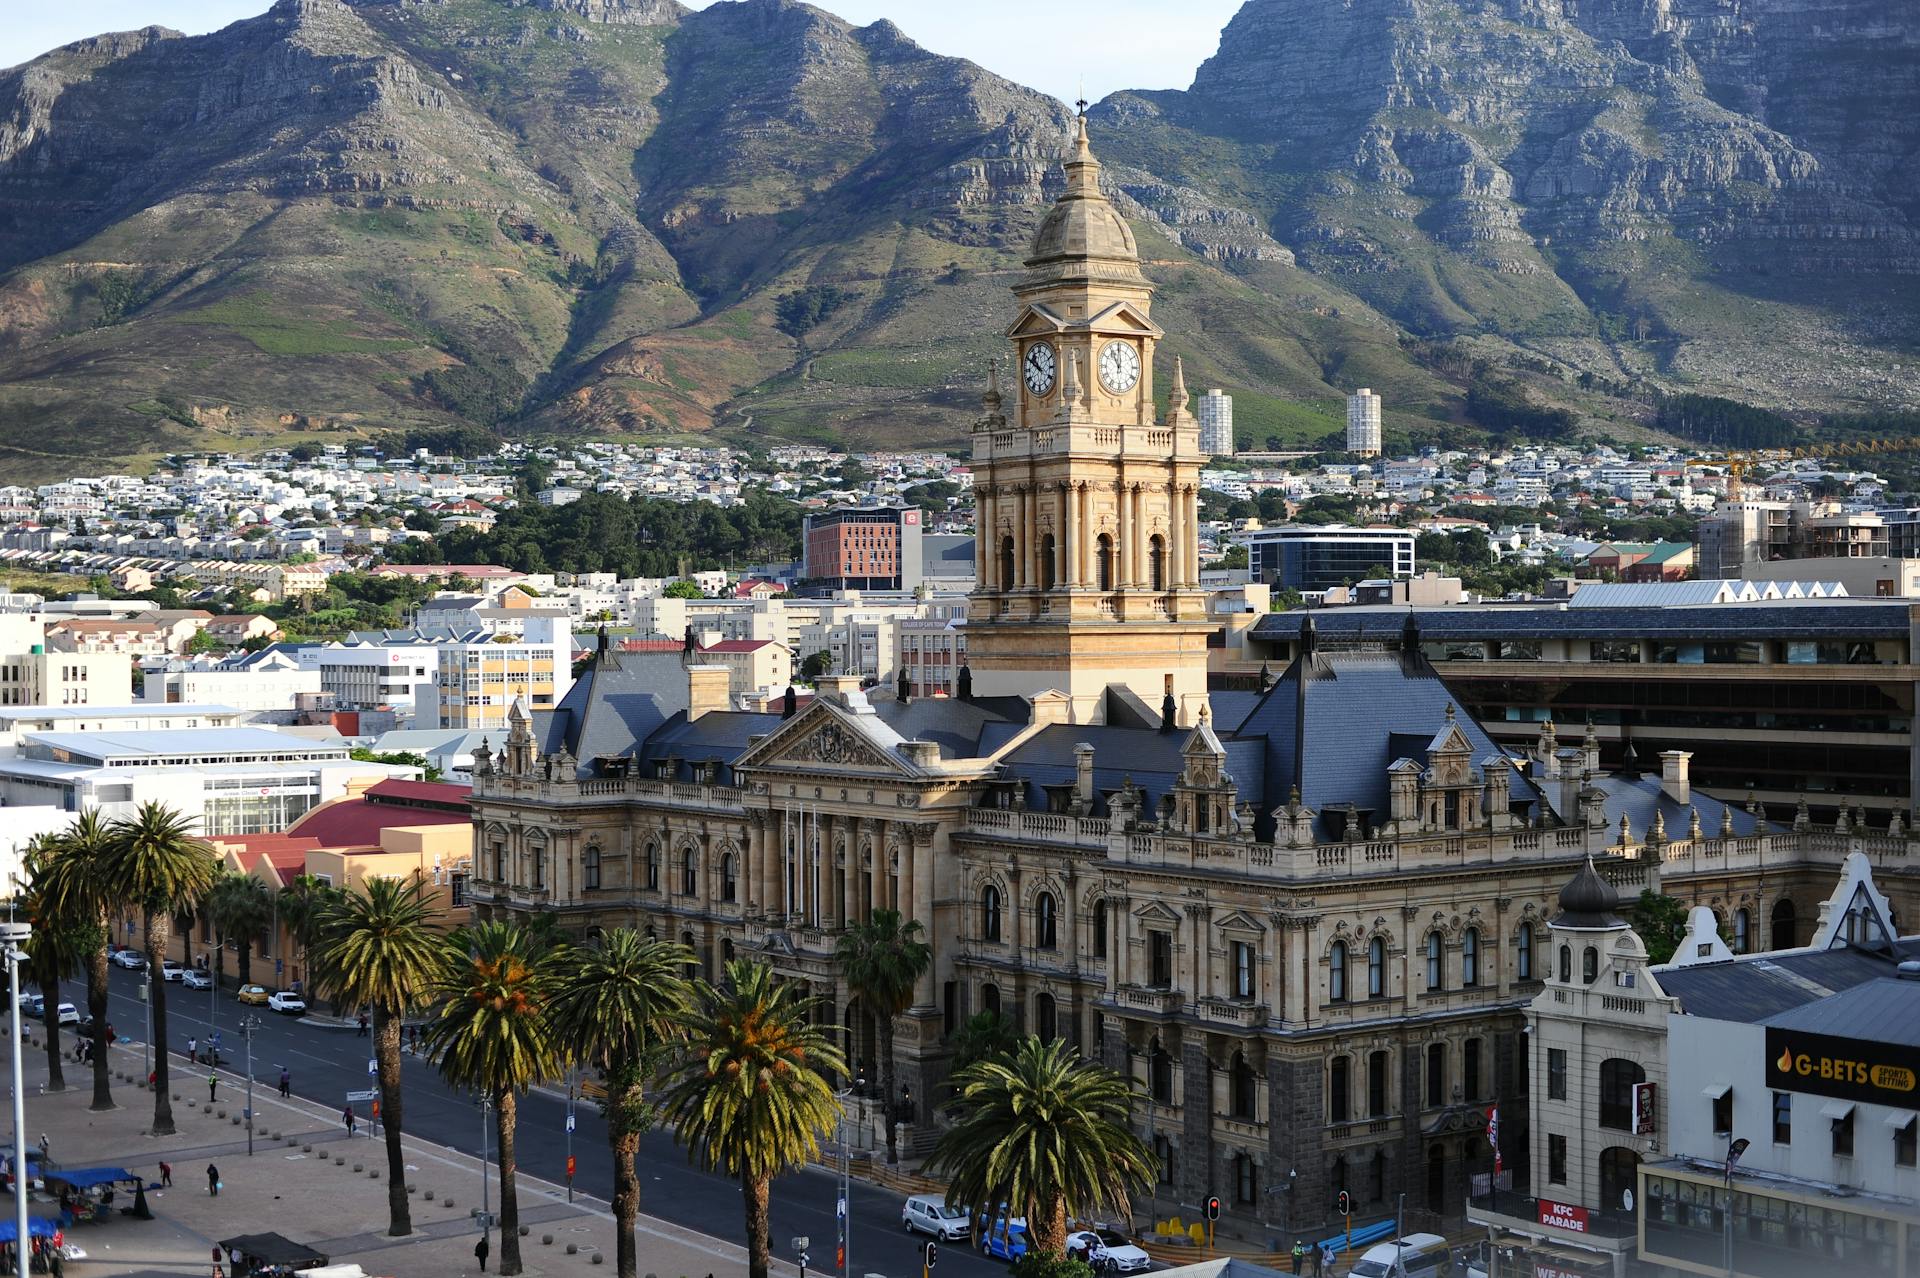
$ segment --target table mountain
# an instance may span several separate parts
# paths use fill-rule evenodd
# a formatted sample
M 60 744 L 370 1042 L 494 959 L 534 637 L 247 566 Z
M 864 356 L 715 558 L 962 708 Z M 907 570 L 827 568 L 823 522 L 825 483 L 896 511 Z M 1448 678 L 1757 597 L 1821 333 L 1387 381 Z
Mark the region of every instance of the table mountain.
M 840 439 L 864 445 L 960 441 L 1007 313 L 1006 287 L 1057 174 L 1068 121 L 1061 104 L 962 61 L 925 52 L 885 21 L 861 29 L 792 0 L 745 0 L 691 12 L 668 0 L 282 0 L 266 13 L 200 38 L 156 28 L 81 41 L 0 74 L 0 467 L 19 474 L 63 473 L 177 448 L 251 445 L 465 419 L 525 432 Z M 1186 92 L 1118 93 L 1092 111 L 1096 146 L 1162 292 L 1155 308 L 1196 381 L 1234 389 L 1243 437 L 1312 440 L 1338 426 L 1337 395 L 1360 383 L 1382 388 L 1402 425 L 1459 419 L 1465 371 L 1475 359 L 1524 371 L 1539 393 L 1601 416 L 1632 416 L 1637 403 L 1591 390 L 1681 384 L 1798 410 L 1912 404 L 1915 241 L 1920 19 L 1878 0 L 1249 0 Z

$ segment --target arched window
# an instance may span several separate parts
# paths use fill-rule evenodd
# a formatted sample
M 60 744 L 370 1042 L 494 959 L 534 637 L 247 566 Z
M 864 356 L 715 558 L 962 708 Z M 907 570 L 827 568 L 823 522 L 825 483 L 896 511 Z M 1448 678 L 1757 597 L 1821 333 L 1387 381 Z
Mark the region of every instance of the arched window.
M 1750 946 L 1750 929 L 1751 917 L 1749 909 L 1741 908 L 1735 911 L 1734 920 L 1734 939 L 1733 948 L 1736 953 L 1748 953 Z
M 1597 979 L 1599 958 L 1597 947 L 1588 946 L 1583 949 L 1582 964 L 1582 975 L 1583 983 L 1591 985 Z
M 683 850 L 682 859 L 680 895 L 692 897 L 697 894 L 697 855 L 695 849 L 689 847 Z
M 1430 991 L 1437 991 L 1444 988 L 1444 942 L 1439 932 L 1435 931 L 1428 934 L 1426 945 L 1426 988 Z
M 1351 1065 L 1348 1056 L 1343 1055 L 1332 1058 L 1329 1069 L 1329 1122 L 1342 1123 L 1350 1121 L 1352 1113 L 1351 1096 Z
M 1428 1046 L 1426 1062 L 1426 1102 L 1429 1107 L 1437 1107 L 1445 1104 L 1445 1080 L 1446 1048 L 1444 1043 L 1435 1042 Z
M 1531 922 L 1522 922 L 1518 929 L 1516 941 L 1516 980 L 1527 981 L 1533 979 L 1532 965 L 1533 957 L 1533 930 Z
M 1570 983 L 1572 979 L 1572 952 L 1570 946 L 1563 944 L 1559 947 L 1558 956 L 1558 978 L 1561 982 Z
M 1615 1146 L 1603 1150 L 1599 1157 L 1600 1202 L 1603 1210 L 1623 1210 L 1628 1191 L 1634 1189 L 1637 1178 L 1637 1169 L 1641 1161 L 1639 1154 L 1631 1149 Z
M 649 842 L 645 852 L 645 888 L 650 891 L 658 891 L 660 886 L 661 854 L 660 844 Z
M 1160 592 L 1167 590 L 1167 554 L 1165 537 L 1156 534 L 1149 539 L 1149 564 L 1151 589 Z
M 1057 1004 L 1053 995 L 1043 991 L 1035 997 L 1035 1033 L 1044 1042 L 1051 1042 L 1057 1033 Z
M 1243 1206 L 1252 1205 L 1257 1201 L 1259 1195 L 1257 1169 L 1253 1157 L 1244 1152 L 1235 1154 L 1233 1162 L 1236 1203 Z
M 690 930 L 682 933 L 681 943 L 692 957 L 685 966 L 684 973 L 689 980 L 700 976 L 699 963 L 694 934 Z
M 990 883 L 982 889 L 980 901 L 982 939 L 989 942 L 999 942 L 1001 938 L 1001 896 L 998 887 Z
M 1156 1035 L 1151 1041 L 1149 1051 L 1149 1088 L 1152 1099 L 1163 1103 L 1171 1101 L 1173 1066 L 1172 1057 L 1165 1051 Z
M 1000 590 L 1006 591 L 1014 589 L 1015 569 L 1014 539 L 1009 535 L 1001 539 L 999 557 L 999 580 L 997 585 Z
M 1236 1051 L 1230 1073 L 1230 1090 L 1231 1112 L 1233 1117 L 1250 1122 L 1256 1119 L 1258 1084 L 1258 1075 L 1242 1053 Z
M 737 898 L 737 874 L 736 861 L 733 853 L 727 852 L 722 854 L 721 865 L 721 897 L 724 902 L 733 903 Z
M 1390 1114 L 1388 1077 L 1389 1071 L 1389 1054 L 1384 1050 L 1377 1050 L 1369 1054 L 1368 1066 L 1369 1118 L 1387 1118 Z
M 1051 533 L 1046 533 L 1041 537 L 1040 554 L 1040 586 L 1043 591 L 1053 591 L 1057 584 L 1057 544 L 1055 536 Z
M 982 1002 L 983 1010 L 997 1018 L 1001 1013 L 1001 999 L 1000 992 L 996 984 L 988 983 L 982 986 Z
M 1470 928 L 1463 934 L 1461 957 L 1461 983 L 1463 987 L 1472 987 L 1478 984 L 1479 968 L 1479 935 L 1477 929 Z
M 1624 1058 L 1608 1058 L 1601 1063 L 1598 1118 L 1599 1125 L 1604 1128 L 1630 1131 L 1632 1127 L 1634 1085 L 1645 1082 L 1645 1072 L 1639 1062 Z
M 1368 948 L 1368 998 L 1380 998 L 1386 996 L 1386 948 L 1383 938 L 1375 937 L 1370 940 Z
M 1773 908 L 1771 913 L 1770 948 L 1776 950 L 1792 948 L 1796 946 L 1796 915 L 1794 903 L 1790 899 L 1782 898 Z
M 722 947 L 722 963 L 730 963 L 735 957 L 735 949 L 734 942 L 729 938 L 723 938 L 721 943 Z
M 1091 913 L 1092 947 L 1096 958 L 1103 960 L 1108 957 L 1107 904 L 1103 898 L 1092 902 Z
M 1102 533 L 1097 539 L 1095 554 L 1097 589 L 1103 592 L 1111 592 L 1114 588 L 1114 543 L 1111 535 Z
M 1347 948 L 1344 942 L 1336 941 L 1331 948 L 1329 955 L 1329 999 L 1333 1002 L 1344 1002 L 1347 998 Z
M 1041 892 L 1036 901 L 1037 947 L 1043 950 L 1053 950 L 1057 948 L 1057 924 L 1055 898 L 1050 892 Z
M 582 884 L 585 889 L 597 889 L 601 887 L 601 866 L 602 852 L 597 844 L 589 844 L 584 851 L 582 863 Z
M 1465 1099 L 1469 1101 L 1479 1101 L 1482 1093 L 1481 1080 L 1482 1066 L 1481 1062 L 1482 1048 L 1481 1041 L 1478 1037 L 1467 1039 L 1463 1046 L 1462 1082 Z

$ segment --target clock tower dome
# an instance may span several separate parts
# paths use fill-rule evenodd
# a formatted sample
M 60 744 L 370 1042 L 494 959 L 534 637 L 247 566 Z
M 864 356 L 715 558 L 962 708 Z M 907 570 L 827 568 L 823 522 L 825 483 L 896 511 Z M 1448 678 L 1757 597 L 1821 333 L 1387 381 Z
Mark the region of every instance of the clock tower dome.
M 1170 695 L 1178 722 L 1192 723 L 1205 699 L 1207 622 L 1198 581 L 1198 473 L 1204 460 L 1177 358 L 1165 418 L 1154 420 L 1154 353 L 1163 331 L 1149 317 L 1153 288 L 1140 269 L 1137 245 L 1125 220 L 1101 191 L 1082 110 L 1065 168 L 1066 189 L 1042 220 L 1014 293 L 1019 312 L 1007 331 L 1016 361 L 1010 414 L 995 377 L 973 434 L 978 584 L 969 606 L 968 661 L 977 695 L 1030 695 L 1055 688 L 1069 695 L 1075 722 L 1104 722 L 1110 685 L 1150 714 L 1160 715 Z

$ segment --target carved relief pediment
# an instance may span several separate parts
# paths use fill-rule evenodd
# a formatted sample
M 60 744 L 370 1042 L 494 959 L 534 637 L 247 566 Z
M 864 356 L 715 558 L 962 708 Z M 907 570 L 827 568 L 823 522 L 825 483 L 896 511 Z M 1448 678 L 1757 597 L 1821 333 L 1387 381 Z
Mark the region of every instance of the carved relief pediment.
M 829 703 L 817 702 L 743 755 L 734 763 L 736 768 L 775 768 L 817 772 L 821 770 L 879 772 L 898 777 L 915 773 L 886 746 L 870 737 L 850 717 L 836 711 Z

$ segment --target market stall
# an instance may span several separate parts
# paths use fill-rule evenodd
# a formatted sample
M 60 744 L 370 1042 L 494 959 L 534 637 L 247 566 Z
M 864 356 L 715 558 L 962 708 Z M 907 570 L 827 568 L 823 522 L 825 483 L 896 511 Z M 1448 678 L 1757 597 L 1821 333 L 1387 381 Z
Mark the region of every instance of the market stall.
M 234 1237 L 220 1241 L 220 1245 L 233 1259 L 232 1278 L 271 1278 L 318 1269 L 328 1264 L 328 1257 L 304 1244 L 298 1243 L 279 1234 L 272 1232 Z
M 44 1178 L 46 1191 L 58 1199 L 62 1224 L 67 1226 L 105 1221 L 117 1210 L 143 1220 L 153 1217 L 146 1204 L 144 1179 L 122 1167 L 63 1168 L 46 1172 Z

